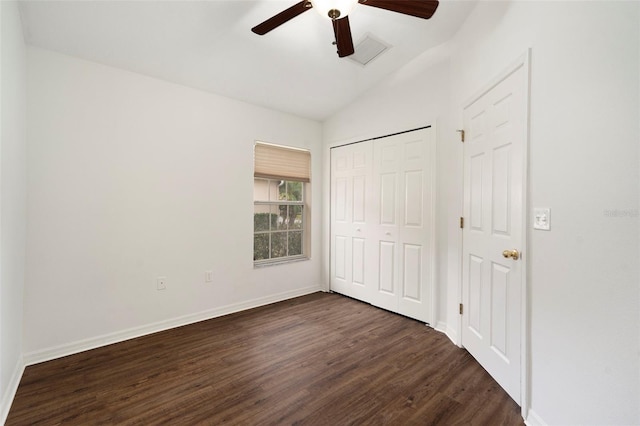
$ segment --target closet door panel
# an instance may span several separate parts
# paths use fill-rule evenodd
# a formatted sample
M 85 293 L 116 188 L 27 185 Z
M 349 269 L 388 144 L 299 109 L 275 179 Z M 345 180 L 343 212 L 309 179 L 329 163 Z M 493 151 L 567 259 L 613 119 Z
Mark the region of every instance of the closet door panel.
M 371 204 L 372 194 L 371 175 L 372 145 L 355 144 L 331 149 L 331 257 L 331 267 L 330 284 L 331 290 L 362 300 L 368 300 L 368 294 L 374 286 L 373 278 L 376 274 L 373 261 L 375 255 L 369 235 L 374 215 Z
M 400 167 L 402 200 L 399 205 L 400 215 L 403 219 L 398 228 L 398 241 L 403 247 L 399 260 L 401 266 L 400 279 L 402 290 L 398 300 L 398 313 L 427 322 L 432 322 L 432 291 L 434 256 L 434 241 L 433 190 L 435 173 L 434 144 L 430 128 L 425 130 L 403 134 L 397 141 L 402 147 L 402 162 Z

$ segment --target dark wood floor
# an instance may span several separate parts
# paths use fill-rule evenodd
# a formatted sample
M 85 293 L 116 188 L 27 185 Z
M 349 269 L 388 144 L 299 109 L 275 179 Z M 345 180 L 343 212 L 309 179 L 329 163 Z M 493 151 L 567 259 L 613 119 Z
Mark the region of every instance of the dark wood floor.
M 339 295 L 317 293 L 311 295 L 139 338 L 28 367 L 25 371 L 7 420 L 7 425 L 60 424 L 169 424 L 176 425 L 209 424 L 277 425 L 286 424 L 331 425 L 356 424 L 391 424 L 395 425 L 464 424 L 523 425 L 519 408 L 465 350 L 457 348 L 443 335 L 418 322 Z

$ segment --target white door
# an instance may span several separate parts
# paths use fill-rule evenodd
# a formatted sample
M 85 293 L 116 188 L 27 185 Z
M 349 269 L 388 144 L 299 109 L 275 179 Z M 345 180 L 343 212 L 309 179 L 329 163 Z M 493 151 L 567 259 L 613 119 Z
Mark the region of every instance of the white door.
M 464 127 L 466 132 L 464 147 L 464 214 L 463 241 L 463 289 L 462 344 L 496 380 L 516 402 L 520 404 L 521 382 L 521 305 L 523 273 L 522 262 L 523 236 L 524 172 L 527 123 L 525 68 L 521 65 L 464 109 Z M 517 256 L 505 257 L 517 252 Z
M 374 183 L 374 205 L 376 212 L 376 226 L 374 230 L 374 260 L 378 270 L 370 303 L 385 309 L 427 322 L 431 322 L 431 291 L 433 268 L 433 194 L 434 154 L 431 128 L 377 139 L 374 143 L 373 179 Z
M 368 302 L 370 290 L 373 286 L 374 275 L 371 245 L 371 237 L 373 220 L 372 199 L 372 147 L 369 143 L 349 145 L 331 150 L 331 276 L 330 285 L 332 290 Z

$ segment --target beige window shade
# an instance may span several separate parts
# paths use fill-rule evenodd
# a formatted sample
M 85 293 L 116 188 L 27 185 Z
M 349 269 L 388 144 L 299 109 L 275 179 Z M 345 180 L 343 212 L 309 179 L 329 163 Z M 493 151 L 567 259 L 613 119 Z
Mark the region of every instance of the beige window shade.
M 300 149 L 294 149 L 273 145 L 261 143 L 255 143 L 254 158 L 255 166 L 254 177 L 310 182 L 310 172 L 311 164 L 309 151 Z

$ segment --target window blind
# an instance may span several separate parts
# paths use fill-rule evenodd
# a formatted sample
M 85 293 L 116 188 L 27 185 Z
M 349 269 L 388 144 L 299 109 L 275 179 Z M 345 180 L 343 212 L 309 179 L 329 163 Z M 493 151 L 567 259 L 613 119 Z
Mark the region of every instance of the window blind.
M 311 166 L 310 153 L 308 150 L 290 148 L 257 142 L 255 145 L 254 154 L 254 177 L 310 182 L 310 170 Z

